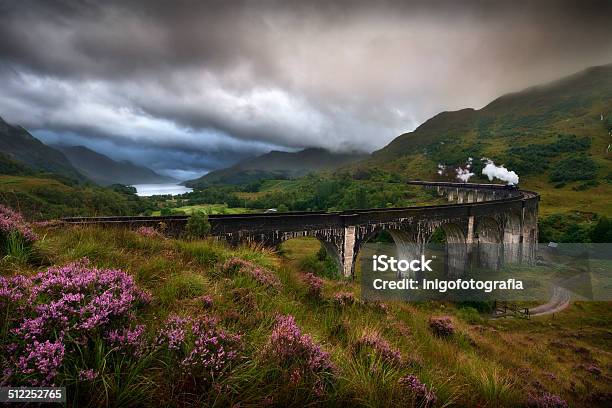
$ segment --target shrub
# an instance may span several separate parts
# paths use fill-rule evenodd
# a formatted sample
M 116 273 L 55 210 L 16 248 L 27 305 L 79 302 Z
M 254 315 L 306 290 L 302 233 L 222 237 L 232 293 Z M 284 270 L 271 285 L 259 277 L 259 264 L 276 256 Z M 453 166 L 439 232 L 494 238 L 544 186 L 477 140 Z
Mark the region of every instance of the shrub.
M 51 268 L 31 278 L 20 276 L 9 278 L 0 277 L 0 306 L 7 310 L 0 332 L 2 354 L 7 357 L 4 362 L 6 381 L 12 385 L 40 385 L 53 384 L 64 367 L 64 357 L 90 347 L 97 341 L 102 341 L 114 347 L 121 352 L 137 352 L 145 328 L 141 326 L 133 326 L 133 314 L 138 306 L 150 301 L 150 295 L 137 287 L 132 277 L 119 270 L 89 268 L 87 259 L 64 266 Z
M 292 315 L 286 315 L 278 317 L 270 338 L 264 349 L 264 355 L 267 359 L 281 368 L 285 376 L 289 380 L 290 384 L 297 387 L 301 384 L 308 384 L 312 387 L 312 391 L 318 396 L 322 396 L 332 383 L 333 376 L 337 370 L 330 358 L 330 354 L 322 350 L 320 345 L 314 342 L 310 335 L 302 334 Z
M 188 317 L 184 318 L 171 314 L 166 320 L 156 340 L 157 346 L 170 351 L 171 362 L 177 362 L 183 374 L 207 384 L 212 383 L 220 378 L 238 358 L 241 348 L 241 336 L 228 333 L 219 327 L 217 319 L 209 317 L 196 319 Z
M 136 231 L 137 234 L 143 237 L 152 238 L 159 238 L 163 236 L 154 228 L 153 227 L 141 226 Z
M 316 275 L 330 279 L 337 279 L 339 276 L 338 266 L 335 260 L 326 254 L 322 260 L 318 254 L 312 254 L 304 257 L 300 259 L 299 264 L 299 269 L 306 271 L 311 272 Z
M 320 299 L 323 286 L 324 282 L 323 280 L 312 273 L 308 272 L 303 274 L 303 279 L 307 286 L 308 290 L 308 296 L 316 299 Z
M 597 173 L 597 164 L 592 159 L 585 155 L 581 156 L 575 156 L 564 159 L 556 163 L 551 170 L 550 175 L 550 182 L 566 182 L 582 180 L 591 180 L 595 178 Z
M 542 242 L 576 243 L 588 242 L 593 240 L 593 230 L 589 218 L 575 214 L 553 214 L 541 218 L 538 223 L 539 230 L 538 239 Z M 601 228 L 606 229 L 605 221 Z M 602 241 L 606 243 L 611 241 Z
M 445 337 L 453 335 L 455 331 L 454 326 L 450 317 L 446 316 L 439 317 L 431 317 L 429 320 L 429 326 L 433 333 L 438 336 Z
M 196 239 L 206 237 L 210 231 L 211 227 L 208 219 L 208 215 L 201 211 L 195 211 L 189 218 L 185 228 L 185 232 L 188 237 Z
M 393 365 L 401 365 L 402 361 L 402 357 L 400 351 L 394 348 L 378 333 L 368 333 L 363 335 L 356 343 L 356 352 L 364 352 L 369 355 L 373 353 L 381 357 L 384 362 Z
M 602 215 L 598 220 L 594 227 L 592 229 L 590 233 L 590 238 L 592 242 L 599 243 L 608 243 L 612 242 L 612 220 Z
M 158 335 L 156 341 L 157 345 L 164 346 L 171 350 L 178 350 L 182 348 L 186 339 L 187 324 L 191 321 L 187 318 L 183 318 L 173 314 L 168 317 Z
M 25 249 L 31 247 L 34 242 L 38 240 L 37 235 L 33 232 L 20 213 L 0 204 L 0 255 L 10 253 L 12 248 L 18 248 L 22 247 Z
M 207 309 L 209 309 L 213 307 L 213 298 L 209 295 L 203 295 L 200 299 L 201 302 L 203 307 Z
M 363 304 L 374 310 L 381 313 L 388 313 L 389 311 L 389 307 L 386 303 L 376 300 L 365 300 Z
M 461 307 L 457 313 L 459 317 L 464 321 L 471 324 L 478 324 L 482 323 L 483 319 L 477 309 L 467 306 L 469 307 Z
M 221 271 L 227 275 L 232 275 L 240 273 L 247 275 L 262 285 L 279 289 L 282 285 L 280 281 L 276 275 L 270 271 L 260 266 L 248 261 L 234 257 L 225 262 L 221 267 Z
M 506 163 L 507 167 L 524 174 L 537 174 L 543 172 L 549 167 L 551 159 L 557 157 L 561 154 L 568 153 L 585 152 L 591 145 L 591 140 L 588 136 L 579 138 L 574 135 L 558 135 L 555 142 L 546 144 L 530 144 L 526 146 L 516 146 L 509 148 L 506 152 Z
M 416 376 L 412 375 L 406 375 L 401 377 L 398 382 L 401 387 L 408 391 L 411 397 L 414 401 L 416 406 L 425 407 L 429 407 L 435 405 L 437 398 L 434 392 L 428 389 L 426 385 L 421 382 Z
M 354 304 L 358 303 L 358 301 L 354 295 L 352 293 L 348 292 L 336 292 L 333 297 L 333 301 L 336 305 L 341 307 L 350 306 Z
M 216 320 L 208 318 L 203 318 L 192 322 L 191 330 L 194 341 L 194 345 L 190 352 L 181 362 L 181 366 L 188 375 L 207 380 L 212 381 L 220 377 L 237 358 L 239 353 L 241 337 L 238 335 L 231 334 L 222 329 L 218 328 Z
M 545 393 L 537 396 L 530 395 L 527 401 L 527 406 L 531 408 L 568 408 L 567 402 L 557 395 L 549 393 Z

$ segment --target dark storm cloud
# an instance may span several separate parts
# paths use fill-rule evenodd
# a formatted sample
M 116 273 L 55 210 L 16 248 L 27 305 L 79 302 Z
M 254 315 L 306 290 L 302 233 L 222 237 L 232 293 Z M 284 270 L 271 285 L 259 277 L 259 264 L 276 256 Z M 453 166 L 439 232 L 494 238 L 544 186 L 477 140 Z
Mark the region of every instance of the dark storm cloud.
M 176 168 L 193 168 L 193 161 L 202 160 L 202 169 L 209 167 L 204 158 L 216 155 L 230 162 L 248 152 L 258 153 L 273 147 L 294 148 L 320 146 L 337 150 L 375 150 L 439 111 L 471 106 L 478 108 L 501 94 L 577 71 L 588 66 L 612 62 L 612 3 L 607 1 L 384 1 L 289 2 L 285 1 L 38 1 L 0 2 L 0 80 L 4 86 L 0 99 L 0 116 L 31 128 L 62 135 L 76 134 L 91 145 L 109 140 L 117 146 L 142 146 L 142 150 L 124 148 L 139 162 L 151 161 L 144 149 L 176 151 Z

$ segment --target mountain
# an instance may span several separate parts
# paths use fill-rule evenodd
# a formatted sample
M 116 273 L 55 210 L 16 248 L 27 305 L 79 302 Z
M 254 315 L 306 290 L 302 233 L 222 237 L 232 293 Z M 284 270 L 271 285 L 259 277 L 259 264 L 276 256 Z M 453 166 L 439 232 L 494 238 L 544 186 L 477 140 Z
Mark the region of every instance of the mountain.
M 138 184 L 150 184 L 175 182 L 176 180 L 170 177 L 163 176 L 146 167 L 137 165 L 127 161 L 116 161 L 102 154 L 98 153 L 83 146 L 54 145 L 53 147 L 62 152 L 68 159 L 73 166 L 90 179 L 100 185 L 105 186 L 115 184 L 123 184 L 127 185 Z
M 521 187 L 540 192 L 543 212 L 585 211 L 612 214 L 608 198 L 612 193 L 612 64 L 590 68 L 547 84 L 536 86 L 501 96 L 479 110 L 469 109 L 440 113 L 425 122 L 412 132 L 401 135 L 363 161 L 350 166 L 350 170 L 378 168 L 406 179 L 455 180 L 455 170 L 466 165 L 469 157 L 473 158 L 471 182 L 489 180 L 482 175 L 483 157 L 518 173 Z M 438 175 L 438 165 L 445 165 L 446 173 Z
M 72 182 L 84 182 L 86 179 L 70 162 L 63 153 L 51 147 L 44 144 L 33 136 L 21 126 L 10 125 L 0 117 L 0 152 L 4 155 L 3 160 L 6 165 L 11 164 L 5 169 L 12 169 L 16 172 L 15 164 L 19 167 L 20 174 L 23 174 L 25 168 L 30 168 L 39 172 L 47 173 L 51 173 Z
M 532 138 L 536 141 L 546 134 L 557 132 L 581 131 L 592 125 L 603 130 L 602 122 L 611 123 L 612 119 L 612 64 L 603 66 L 592 67 L 580 72 L 547 84 L 528 88 L 519 92 L 507 94 L 496 99 L 480 110 L 470 108 L 449 112 L 443 112 L 428 120 L 412 132 L 400 135 L 383 148 L 373 153 L 372 158 L 376 161 L 380 162 L 403 155 L 415 153 L 415 149 L 443 142 L 469 142 L 473 145 L 493 140 L 499 142 L 519 142 L 523 144 L 528 139 Z M 601 118 L 603 113 L 605 121 Z
M 590 220 L 595 213 L 612 217 L 612 206 L 609 199 L 612 195 L 612 65 L 593 67 L 550 83 L 501 96 L 479 110 L 470 108 L 436 114 L 413 131 L 399 136 L 372 155 L 319 175 L 263 184 L 255 191 L 239 192 L 241 205 L 263 208 L 278 207 L 281 203 L 292 211 L 405 206 L 431 202 L 432 197 L 423 197 L 420 190 L 406 185 L 402 181 L 413 179 L 457 181 L 457 170 L 461 167 L 465 174 L 466 165 L 470 162 L 471 182 L 492 182 L 482 174 L 488 159 L 508 170 L 495 169 L 494 174 L 504 177 L 512 170 L 519 175 L 519 187 L 540 193 L 540 211 L 542 216 L 582 212 Z M 494 178 L 497 183 L 505 182 Z
M 264 179 L 281 178 L 293 178 L 301 176 L 313 171 L 333 169 L 367 157 L 362 153 L 334 153 L 321 148 L 310 148 L 296 152 L 273 151 L 253 158 L 246 159 L 230 167 L 213 171 L 195 180 L 190 180 L 184 184 L 190 187 L 200 187 L 213 184 L 243 184 Z

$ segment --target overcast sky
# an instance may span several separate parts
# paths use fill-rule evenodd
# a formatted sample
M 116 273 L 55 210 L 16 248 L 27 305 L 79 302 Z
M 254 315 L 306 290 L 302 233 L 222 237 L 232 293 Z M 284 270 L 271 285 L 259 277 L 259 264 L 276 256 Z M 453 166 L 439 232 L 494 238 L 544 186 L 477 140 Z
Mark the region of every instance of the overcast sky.
M 341 151 L 379 149 L 398 135 L 411 130 L 439 111 L 483 106 L 500 95 L 569 74 L 589 66 L 612 63 L 612 1 L 428 1 L 416 2 L 332 1 L 310 2 L 270 1 L 56 1 L 0 0 L 0 115 L 9 122 L 21 124 L 46 141 L 85 145 L 119 159 L 128 159 L 182 179 L 198 176 L 210 169 L 225 166 L 245 156 L 268 151 L 320 147 Z

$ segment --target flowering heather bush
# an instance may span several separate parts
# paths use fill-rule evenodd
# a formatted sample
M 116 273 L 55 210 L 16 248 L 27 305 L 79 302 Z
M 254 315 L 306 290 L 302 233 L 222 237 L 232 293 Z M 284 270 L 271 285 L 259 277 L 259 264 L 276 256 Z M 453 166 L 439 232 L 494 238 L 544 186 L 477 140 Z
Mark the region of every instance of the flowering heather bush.
M 5 362 L 7 381 L 11 385 L 24 384 L 40 385 L 53 383 L 62 366 L 65 355 L 75 352 L 77 347 L 86 346 L 101 337 L 118 350 L 135 351 L 145 328 L 141 326 L 131 328 L 134 312 L 138 306 L 150 301 L 150 295 L 137 287 L 132 277 L 121 270 L 98 269 L 89 267 L 87 259 L 60 267 L 53 267 L 30 278 L 19 276 L 10 278 L 0 277 L 0 305 L 8 310 L 0 332 L 4 341 L 0 349 L 7 358 Z
M 90 381 L 95 379 L 99 375 L 92 369 L 87 369 L 85 370 L 80 370 L 79 373 L 78 377 L 80 381 Z
M 20 351 L 17 356 L 11 356 L 10 360 L 14 365 L 13 369 L 8 369 L 7 374 L 14 373 L 18 373 L 24 376 L 39 378 L 42 384 L 50 384 L 58 373 L 63 361 L 65 350 L 64 344 L 60 341 L 56 341 L 52 342 L 48 340 L 41 342 L 34 340 L 30 343 L 26 343 L 22 350 L 17 350 L 18 346 L 14 345 L 10 349 L 14 353 Z M 38 380 L 34 380 L 35 385 Z
M 303 274 L 303 279 L 306 284 L 308 288 L 308 294 L 309 296 L 317 299 L 321 298 L 321 294 L 324 282 L 322 279 L 312 273 L 308 272 Z
M 188 327 L 186 326 L 192 321 L 188 318 L 183 318 L 176 315 L 170 315 L 166 320 L 163 327 L 160 331 L 157 340 L 157 345 L 164 345 L 171 350 L 179 350 L 183 346 L 186 339 Z
M 426 385 L 421 382 L 416 376 L 412 375 L 406 375 L 401 377 L 398 382 L 400 386 L 408 391 L 414 399 L 418 406 L 425 407 L 429 407 L 435 405 L 437 398 L 434 392 L 428 389 Z
M 31 230 L 29 226 L 23 218 L 21 214 L 5 206 L 0 204 L 0 241 L 5 240 L 12 234 L 17 234 L 24 239 L 25 243 L 31 244 L 38 240 L 37 235 Z
M 210 380 L 220 377 L 228 366 L 237 359 L 240 348 L 241 336 L 227 333 L 227 332 L 217 327 L 216 321 L 212 319 L 201 319 L 193 322 L 192 327 L 192 333 L 194 340 L 194 346 L 190 353 L 181 363 L 184 370 L 191 375 L 198 374 Z
M 142 226 L 137 229 L 136 228 L 136 233 L 143 237 L 152 238 L 159 238 L 163 236 L 154 228 L 152 227 Z
M 225 262 L 221 267 L 222 272 L 228 275 L 233 275 L 239 273 L 249 276 L 262 285 L 279 289 L 282 285 L 279 279 L 274 273 L 251 262 L 238 258 L 234 257 Z
M 545 393 L 538 396 L 530 395 L 527 402 L 527 406 L 531 408 L 568 408 L 567 402 L 557 395 L 549 393 Z
M 373 352 L 381 357 L 383 361 L 389 364 L 401 365 L 402 361 L 402 357 L 400 351 L 394 348 L 378 333 L 369 333 L 363 335 L 357 342 L 356 347 L 357 351 L 365 351 L 369 354 Z
M 442 337 L 450 336 L 454 334 L 454 326 L 450 317 L 446 316 L 439 317 L 431 317 L 429 320 L 429 326 L 433 332 L 435 334 Z
M 140 355 L 146 346 L 144 335 L 146 329 L 144 325 L 138 325 L 133 328 L 126 327 L 109 331 L 106 335 L 105 338 L 108 344 L 119 349 L 120 351 L 129 352 L 136 356 Z
M 388 313 L 389 309 L 388 305 L 380 301 L 372 300 L 368 301 L 364 301 L 365 305 L 373 309 L 382 313 Z
M 209 295 L 203 295 L 200 299 L 204 308 L 208 309 L 212 308 L 213 304 L 213 298 Z
M 326 386 L 331 382 L 332 375 L 336 372 L 336 368 L 331 361 L 330 354 L 322 350 L 320 345 L 314 342 L 310 335 L 302 334 L 292 315 L 279 316 L 270 338 L 264 350 L 264 354 L 271 361 L 275 362 L 286 370 L 290 384 L 296 386 L 301 383 L 311 384 L 315 395 L 320 396 L 324 394 Z
M 211 381 L 221 376 L 230 364 L 237 359 L 241 346 L 241 336 L 231 334 L 218 327 L 218 323 L 216 319 L 208 317 L 198 319 L 188 318 L 182 318 L 172 314 L 165 322 L 165 327 L 161 331 L 157 341 L 158 345 L 178 353 L 178 357 L 182 371 L 188 375 Z M 189 345 L 193 342 L 193 346 L 189 351 Z
M 352 305 L 358 302 L 356 298 L 352 293 L 348 292 L 339 292 L 334 294 L 333 298 L 333 302 L 337 305 L 343 307 Z
M 600 367 L 595 364 L 590 364 L 585 367 L 585 370 L 597 376 L 602 374 L 602 371 Z

